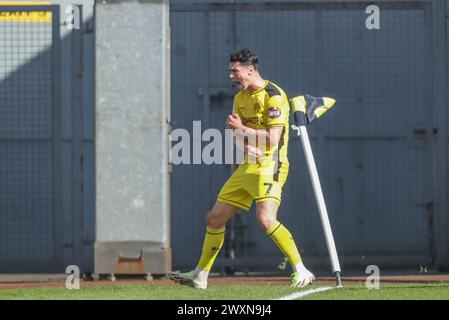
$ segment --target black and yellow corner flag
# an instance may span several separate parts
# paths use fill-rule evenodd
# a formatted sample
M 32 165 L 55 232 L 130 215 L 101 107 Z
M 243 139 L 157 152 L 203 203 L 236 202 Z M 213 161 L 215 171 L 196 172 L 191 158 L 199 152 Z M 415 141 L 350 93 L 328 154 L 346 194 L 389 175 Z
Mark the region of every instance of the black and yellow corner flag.
M 297 130 L 297 133 L 300 138 L 304 152 L 309 173 L 311 179 L 316 200 L 327 245 L 333 271 L 336 278 L 336 287 L 342 287 L 341 278 L 341 269 L 333 235 L 321 186 L 318 173 L 306 127 L 314 120 L 320 117 L 326 112 L 335 104 L 336 100 L 332 98 L 324 97 L 315 97 L 308 95 L 302 95 L 290 99 L 290 103 L 294 114 L 294 120 L 296 124 L 291 126 L 292 130 Z
M 336 101 L 335 99 L 327 97 L 316 97 L 309 95 L 302 95 L 290 99 L 290 103 L 293 110 L 294 118 L 295 122 L 297 126 L 309 125 L 312 121 L 320 117 L 334 105 Z

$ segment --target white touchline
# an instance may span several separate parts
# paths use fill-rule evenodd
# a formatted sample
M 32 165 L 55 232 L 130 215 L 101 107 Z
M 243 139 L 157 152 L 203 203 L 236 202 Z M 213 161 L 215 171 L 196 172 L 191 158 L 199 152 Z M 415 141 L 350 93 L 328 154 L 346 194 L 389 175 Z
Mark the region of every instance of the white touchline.
M 323 287 L 321 288 L 317 288 L 309 290 L 299 292 L 291 294 L 287 296 L 279 298 L 278 300 L 293 300 L 307 296 L 314 293 L 326 291 L 331 289 L 335 289 L 337 287 Z

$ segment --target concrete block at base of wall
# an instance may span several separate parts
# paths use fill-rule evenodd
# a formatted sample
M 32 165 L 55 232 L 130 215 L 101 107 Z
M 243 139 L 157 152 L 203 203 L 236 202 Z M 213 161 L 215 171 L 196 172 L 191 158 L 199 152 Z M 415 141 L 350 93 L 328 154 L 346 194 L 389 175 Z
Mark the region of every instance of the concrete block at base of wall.
M 95 265 L 94 269 L 96 274 L 136 275 L 140 274 L 145 275 L 145 274 L 160 275 L 166 274 L 170 271 L 171 265 L 171 248 L 164 247 L 162 243 L 148 242 L 97 242 L 95 245 Z

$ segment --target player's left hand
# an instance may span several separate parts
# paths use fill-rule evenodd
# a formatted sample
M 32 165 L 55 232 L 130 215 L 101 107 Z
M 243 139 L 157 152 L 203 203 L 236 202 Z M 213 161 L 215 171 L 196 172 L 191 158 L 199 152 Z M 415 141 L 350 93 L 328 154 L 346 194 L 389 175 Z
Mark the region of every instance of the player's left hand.
M 234 113 L 234 114 L 228 116 L 226 124 L 226 128 L 235 130 L 236 129 L 241 129 L 243 126 L 242 122 L 238 114 Z

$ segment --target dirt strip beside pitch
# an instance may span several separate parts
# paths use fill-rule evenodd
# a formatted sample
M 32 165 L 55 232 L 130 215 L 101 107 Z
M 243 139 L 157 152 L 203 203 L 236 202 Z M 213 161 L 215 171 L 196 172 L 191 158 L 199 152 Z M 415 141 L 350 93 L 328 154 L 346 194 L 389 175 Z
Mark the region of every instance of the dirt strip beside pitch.
M 258 285 L 262 286 L 271 285 L 289 285 L 290 281 L 290 277 L 261 277 L 242 276 L 240 277 L 211 277 L 209 280 L 209 285 Z M 407 275 L 381 276 L 380 280 L 382 284 L 395 283 L 426 283 L 449 282 L 449 275 L 443 274 L 437 274 L 433 275 Z M 106 280 L 92 281 L 81 280 L 80 287 L 103 286 L 112 286 L 137 284 L 156 285 L 176 285 L 174 282 L 166 278 L 162 278 L 149 281 L 142 279 L 132 279 L 120 278 L 115 281 Z M 18 281 L 4 282 L 0 284 L 0 289 L 34 288 L 65 287 L 65 280 L 53 280 L 51 281 L 41 281 L 37 282 L 29 281 L 24 282 Z M 361 276 L 355 277 L 343 277 L 343 285 L 353 285 L 359 283 L 364 283 L 367 277 Z M 335 279 L 331 277 L 322 277 L 317 279 L 316 284 L 328 286 L 335 285 Z

